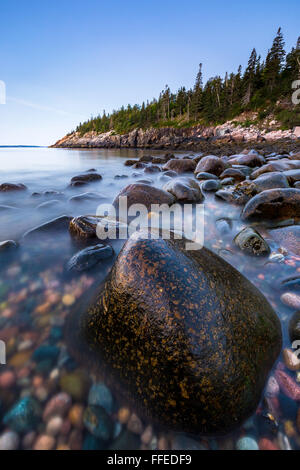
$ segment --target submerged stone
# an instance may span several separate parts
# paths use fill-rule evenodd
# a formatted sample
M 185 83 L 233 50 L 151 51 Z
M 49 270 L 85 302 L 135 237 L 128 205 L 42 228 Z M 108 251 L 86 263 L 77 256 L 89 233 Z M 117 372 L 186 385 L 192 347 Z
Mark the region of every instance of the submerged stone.
M 235 244 L 243 251 L 251 255 L 262 256 L 267 256 L 270 252 L 270 247 L 259 233 L 251 227 L 247 227 L 240 232 L 234 239 Z
M 14 431 L 18 433 L 24 433 L 35 429 L 40 419 L 41 413 L 40 405 L 34 398 L 30 397 L 25 397 L 15 404 L 13 408 L 5 415 L 3 420 L 4 424 L 10 427 Z
M 253 218 L 259 218 L 274 219 L 282 217 L 300 217 L 300 190 L 291 188 L 292 189 L 274 189 L 263 191 L 251 199 L 246 205 L 242 213 L 242 218 L 246 220 Z
M 254 286 L 229 264 L 205 248 L 198 251 L 185 251 L 185 240 L 146 240 L 148 233 L 140 233 L 132 236 L 125 244 L 104 286 L 100 290 L 88 311 L 81 319 L 81 330 L 94 361 L 99 362 L 104 373 L 120 385 L 127 400 L 131 400 L 140 415 L 176 430 L 206 435 L 226 434 L 236 428 L 255 411 L 269 372 L 281 349 L 281 333 L 280 322 L 265 298 Z
M 175 197 L 177 201 L 184 202 L 201 202 L 204 198 L 198 183 L 194 179 L 190 178 L 175 178 L 177 179 L 172 179 L 162 188 L 171 194 Z
M 100 262 L 100 261 L 105 260 L 113 256 L 114 252 L 110 245 L 99 244 L 94 246 L 88 247 L 76 254 L 71 258 L 67 264 L 68 271 L 74 271 L 81 272 L 90 269 Z

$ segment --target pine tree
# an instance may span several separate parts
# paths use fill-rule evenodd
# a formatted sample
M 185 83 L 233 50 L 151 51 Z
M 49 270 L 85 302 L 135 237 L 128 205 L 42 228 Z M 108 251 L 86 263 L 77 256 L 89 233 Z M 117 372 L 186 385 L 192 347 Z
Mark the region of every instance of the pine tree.
M 266 60 L 266 64 L 264 73 L 266 85 L 270 90 L 272 92 L 282 69 L 283 62 L 286 54 L 284 48 L 285 45 L 281 29 L 280 27 L 278 30 L 272 46 L 268 53 Z

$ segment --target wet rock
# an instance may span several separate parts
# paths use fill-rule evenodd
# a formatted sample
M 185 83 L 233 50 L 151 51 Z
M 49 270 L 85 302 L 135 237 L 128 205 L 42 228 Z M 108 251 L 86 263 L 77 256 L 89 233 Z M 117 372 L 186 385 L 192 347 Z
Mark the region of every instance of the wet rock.
M 216 192 L 215 196 L 218 198 L 230 203 L 237 205 L 243 205 L 247 204 L 247 202 L 251 200 L 256 193 L 255 186 L 246 181 L 240 183 L 233 188 L 226 189 L 222 189 Z
M 8 251 L 11 251 L 17 249 L 19 245 L 18 244 L 18 243 L 12 240 L 5 240 L 7 241 L 0 242 L 0 253 Z
M 259 256 L 267 256 L 270 252 L 270 247 L 259 233 L 251 227 L 248 227 L 244 229 L 235 237 L 234 242 L 241 250 L 246 252 L 247 254 Z
M 230 165 L 245 165 L 249 167 L 254 168 L 263 165 L 266 161 L 264 157 L 258 154 L 253 153 L 245 155 L 236 155 L 229 158 L 229 161 Z
M 139 417 L 134 413 L 130 416 L 128 423 L 127 422 L 127 427 L 129 431 L 135 434 L 142 434 L 143 428 L 142 422 L 141 421 Z
M 128 178 L 128 175 L 127 175 L 121 174 L 123 175 L 115 175 L 114 178 L 115 180 L 124 179 Z
M 90 201 L 99 201 L 100 204 L 100 200 L 106 199 L 106 196 L 102 194 L 95 192 L 87 192 L 71 197 L 69 200 L 69 202 L 75 203 L 79 202 Z
M 289 184 L 287 178 L 283 173 L 279 172 L 275 172 L 271 173 L 267 173 L 255 179 L 253 182 L 257 190 L 257 192 L 261 192 L 266 190 L 278 188 L 289 188 Z
M 231 231 L 232 227 L 232 220 L 231 220 L 227 218 L 221 218 L 216 221 L 216 226 L 219 233 L 223 235 L 227 234 Z
M 289 333 L 290 341 L 293 342 L 297 340 L 300 340 L 300 310 L 296 312 L 295 312 L 291 318 L 289 324 Z
M 149 155 L 142 155 L 144 156 L 140 157 L 139 161 L 142 162 L 148 163 L 152 162 L 154 157 L 153 157 Z
M 43 345 L 41 346 L 35 350 L 32 356 L 33 360 L 38 363 L 47 360 L 51 361 L 53 365 L 57 360 L 60 353 L 60 348 L 56 347 L 58 346 Z
M 122 386 L 126 398 L 133 401 L 140 415 L 145 415 L 154 421 L 182 431 L 206 434 L 223 434 L 240 425 L 256 408 L 269 371 L 281 348 L 281 331 L 279 321 L 271 308 L 259 291 L 231 266 L 205 248 L 199 251 L 185 251 L 185 240 L 145 240 L 146 232 L 133 236 L 126 242 L 103 289 L 99 293 L 86 315 L 81 320 L 84 334 L 91 349 L 107 376 L 110 371 Z M 228 346 L 234 344 L 234 351 Z
M 116 231 L 116 235 L 121 227 L 125 227 L 124 224 L 105 217 L 91 216 L 81 216 L 71 219 L 69 226 L 69 231 L 72 237 L 79 239 L 86 240 L 98 237 L 97 236 L 97 227 L 100 226 L 107 228 L 105 229 L 114 228 Z
M 20 440 L 18 434 L 12 431 L 7 431 L 0 435 L 0 450 L 3 451 L 8 451 L 17 450 L 19 446 Z
M 111 393 L 108 387 L 103 383 L 95 383 L 91 388 L 89 392 L 88 400 L 88 404 L 91 406 L 100 406 L 105 409 L 105 411 L 109 414 L 111 414 L 113 410 L 113 398 Z
M 289 398 L 295 401 L 299 401 L 300 399 L 300 388 L 292 378 L 282 370 L 277 370 L 275 373 L 275 377 L 279 385 L 282 392 Z
M 62 375 L 60 379 L 60 384 L 61 390 L 71 396 L 75 400 L 80 402 L 83 401 L 87 394 L 90 387 L 90 379 L 86 372 L 82 370 L 78 369 L 73 372 L 67 373 Z
M 51 208 L 56 206 L 61 203 L 60 202 L 59 200 L 52 200 L 39 204 L 36 209 L 39 210 L 44 210 L 51 209 Z
M 225 178 L 221 181 L 221 185 L 224 186 L 234 185 L 235 183 L 235 182 L 234 178 Z
M 164 157 L 155 157 L 154 159 L 153 157 L 152 163 L 156 165 L 160 164 L 164 164 L 167 163 L 168 159 Z
M 288 369 L 292 371 L 296 371 L 300 369 L 300 361 L 297 356 L 291 349 L 285 348 L 283 351 L 283 359 L 285 364 Z
M 149 165 L 151 166 L 147 166 L 144 170 L 144 173 L 147 174 L 152 174 L 161 172 L 160 166 L 159 168 L 157 165 Z
M 134 165 L 139 161 L 135 160 L 129 160 L 131 159 L 127 160 L 124 162 L 125 167 L 126 166 L 132 166 Z
M 215 192 L 219 190 L 221 186 L 220 182 L 217 180 L 206 180 L 201 186 L 202 191 Z
M 135 450 L 140 448 L 140 441 L 139 437 L 135 434 L 134 434 L 127 430 L 125 430 L 113 441 L 114 442 L 110 445 L 109 450 Z
M 15 404 L 11 410 L 5 415 L 3 419 L 3 423 L 9 427 L 9 428 L 18 433 L 24 433 L 35 429 L 39 421 L 40 421 L 41 411 L 39 403 L 33 398 L 29 397 L 25 397 Z
M 242 213 L 242 218 L 245 220 L 256 218 L 274 219 L 282 217 L 300 217 L 300 190 L 294 189 L 270 189 L 272 190 L 267 190 L 260 193 L 251 199 L 246 205 Z
M 203 172 L 201 172 L 197 174 L 196 177 L 199 180 L 211 180 L 213 179 L 218 180 L 218 176 L 214 175 L 211 173 Z
M 86 174 L 78 175 L 71 179 L 71 184 L 74 183 L 78 182 L 81 183 L 88 183 L 102 180 L 102 176 L 100 174 L 94 173 L 90 173 Z
M 151 204 L 165 204 L 172 205 L 175 201 L 175 197 L 168 192 L 151 186 L 149 185 L 137 183 L 138 184 L 131 184 L 125 187 L 118 195 L 115 199 L 113 203 L 114 206 L 117 210 L 119 206 L 119 199 L 122 195 L 127 197 L 127 207 L 129 208 L 134 204 L 143 204 L 149 212 L 151 209 Z
M 199 451 L 207 450 L 201 443 L 184 434 L 177 434 L 172 441 L 172 450 L 178 451 L 181 450 L 188 450 Z
M 275 377 L 273 376 L 271 376 L 268 380 L 266 388 L 266 396 L 269 397 L 274 397 L 278 396 L 280 390 L 279 385 Z
M 73 271 L 80 272 L 88 270 L 92 268 L 101 261 L 111 258 L 113 256 L 114 252 L 110 245 L 99 244 L 94 246 L 88 247 L 76 254 L 71 258 L 67 264 L 67 271 Z
M 178 172 L 176 173 L 192 172 L 194 171 L 196 167 L 196 163 L 192 160 L 184 159 L 171 159 L 163 166 L 163 170 L 170 170 Z
M 224 170 L 220 176 L 221 179 L 226 179 L 224 178 L 230 177 L 234 179 L 235 181 L 240 182 L 245 180 L 246 178 L 243 172 L 238 169 L 232 168 L 227 168 L 225 171 Z
M 288 292 L 281 295 L 280 300 L 286 305 L 291 308 L 296 310 L 300 310 L 300 295 L 290 292 Z
M 198 164 L 197 165 L 195 172 L 197 174 L 202 172 L 206 172 L 211 173 L 217 176 L 219 176 L 224 172 L 226 168 L 226 164 L 221 160 L 221 158 L 214 156 L 207 156 L 203 158 L 202 158 Z
M 283 159 L 282 160 L 269 163 L 254 171 L 251 175 L 251 179 L 255 179 L 261 175 L 265 173 L 272 172 L 281 172 L 290 170 L 295 169 L 300 169 L 300 161 L 295 160 Z
M 296 255 L 300 256 L 300 226 L 289 226 L 278 229 L 270 230 L 270 234 L 273 239 L 283 247 L 290 251 Z
M 147 165 L 146 164 L 139 161 L 137 162 L 133 165 L 132 164 L 132 169 L 142 169 L 146 168 Z
M 37 451 L 46 451 L 53 450 L 55 446 L 55 438 L 51 436 L 45 434 L 40 436 L 39 436 L 34 444 L 34 445 L 33 449 Z
M 72 400 L 69 394 L 62 392 L 52 397 L 48 403 L 46 405 L 43 414 L 43 419 L 46 423 L 51 417 L 56 416 L 60 416 L 64 417 L 68 412 L 71 406 L 72 402 Z
M 254 438 L 247 436 L 246 436 L 239 439 L 236 444 L 236 449 L 240 451 L 244 450 L 249 451 L 255 451 L 259 450 L 258 444 Z
M 173 178 L 173 177 L 177 177 L 178 175 L 178 173 L 177 172 L 172 170 L 169 170 L 164 172 L 164 176 L 167 176 Z
M 84 424 L 87 430 L 95 437 L 104 441 L 108 441 L 112 437 L 113 431 L 113 421 L 103 408 L 99 406 L 88 406 L 85 411 L 84 416 Z
M 184 202 L 198 202 L 203 201 L 204 197 L 198 184 L 194 179 L 190 178 L 177 178 L 175 179 L 171 179 L 165 186 L 164 184 L 163 190 L 168 192 L 175 197 L 177 201 Z
M 23 238 L 30 238 L 35 236 L 39 236 L 42 234 L 65 231 L 68 229 L 70 222 L 73 218 L 65 215 L 63 215 L 37 227 L 32 229 L 28 231 L 24 234 Z
M 4 183 L 2 184 L 0 184 L 0 192 L 5 192 L 22 191 L 27 190 L 27 187 L 23 184 L 22 184 Z

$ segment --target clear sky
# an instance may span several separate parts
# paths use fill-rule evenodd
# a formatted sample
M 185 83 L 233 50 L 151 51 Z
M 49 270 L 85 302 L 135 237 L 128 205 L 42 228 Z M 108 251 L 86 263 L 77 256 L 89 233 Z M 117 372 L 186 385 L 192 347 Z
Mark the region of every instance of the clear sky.
M 7 93 L 7 104 L 0 106 L 0 145 L 17 145 L 24 144 L 49 145 L 76 127 L 78 123 L 104 110 L 109 111 L 123 105 L 139 103 L 157 96 L 167 83 L 173 91 L 182 85 L 189 87 L 193 85 L 199 63 L 203 62 L 204 78 L 236 70 L 239 64 L 245 65 L 254 46 L 264 57 L 278 29 L 282 25 L 288 51 L 295 43 L 299 34 L 300 0 L 253 0 L 249 1 L 189 0 L 1 0 L 0 11 L 0 79 L 6 83 Z

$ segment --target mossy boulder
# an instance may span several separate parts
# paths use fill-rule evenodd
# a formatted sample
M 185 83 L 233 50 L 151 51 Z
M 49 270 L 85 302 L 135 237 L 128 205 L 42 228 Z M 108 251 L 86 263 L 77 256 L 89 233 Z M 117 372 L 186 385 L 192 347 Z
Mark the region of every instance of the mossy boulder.
M 147 232 L 132 235 L 125 244 L 105 284 L 96 296 L 87 312 L 81 319 L 81 330 L 95 361 L 101 364 L 102 371 L 110 376 L 115 383 L 121 384 L 126 399 L 132 402 L 141 416 L 176 430 L 205 435 L 219 435 L 227 433 L 237 427 L 256 410 L 268 373 L 281 349 L 281 333 L 280 322 L 265 298 L 254 286 L 229 264 L 205 248 L 198 251 L 185 251 L 186 240 L 146 240 Z

